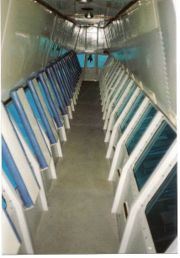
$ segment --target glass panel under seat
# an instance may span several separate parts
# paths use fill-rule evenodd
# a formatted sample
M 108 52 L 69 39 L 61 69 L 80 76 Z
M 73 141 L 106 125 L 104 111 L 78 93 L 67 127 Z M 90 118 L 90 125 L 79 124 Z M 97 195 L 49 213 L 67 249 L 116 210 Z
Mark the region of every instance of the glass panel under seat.
M 125 98 L 123 102 L 120 106 L 118 110 L 115 115 L 116 119 L 117 120 L 123 111 L 126 106 L 128 102 L 132 96 L 136 88 L 136 87 L 135 83 L 133 86 L 132 84 L 131 90 L 130 88 L 129 92 Z
M 123 86 L 115 100 L 113 104 L 113 109 L 115 107 L 123 94 L 128 85 L 130 81 L 131 80 L 127 80 L 123 85 Z M 115 92 L 112 97 L 113 99 L 113 97 L 115 94 Z
M 129 155 L 130 155 L 133 150 L 143 134 L 146 130 L 152 120 L 157 112 L 157 111 L 150 103 L 149 105 L 136 126 L 127 140 L 126 145 L 127 151 Z
M 146 208 L 145 212 L 151 233 L 157 253 L 164 253 L 176 237 L 177 235 L 177 165 L 175 165 L 169 175 L 160 187 L 148 204 Z
M 145 149 L 136 163 L 134 167 L 134 174 L 139 191 L 140 190 L 153 172 L 156 167 L 176 137 L 176 133 L 175 132 L 166 121 L 163 121 L 158 129 L 148 144 Z
M 127 115 L 123 120 L 120 126 L 120 131 L 123 133 L 127 127 L 133 117 L 140 105 L 143 101 L 145 97 L 143 92 L 141 92 L 136 99 L 132 105 Z

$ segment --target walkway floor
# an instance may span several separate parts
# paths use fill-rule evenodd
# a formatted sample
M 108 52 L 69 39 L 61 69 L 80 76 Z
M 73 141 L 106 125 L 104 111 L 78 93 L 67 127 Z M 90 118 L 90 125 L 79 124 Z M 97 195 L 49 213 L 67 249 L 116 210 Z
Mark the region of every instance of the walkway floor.
M 36 237 L 35 244 L 35 254 L 80 254 L 117 253 L 118 247 L 118 238 L 117 227 L 115 218 L 111 214 L 111 210 L 113 195 L 113 187 L 107 180 L 109 166 L 105 158 L 106 147 L 103 141 L 104 137 L 102 129 L 102 117 L 98 84 L 94 82 L 84 82 L 81 90 L 73 120 L 71 122 L 71 129 L 68 133 L 68 141 L 63 147 L 63 152 L 64 158 L 57 164 L 58 178 L 53 184 L 48 197 L 49 211 L 43 214 Z

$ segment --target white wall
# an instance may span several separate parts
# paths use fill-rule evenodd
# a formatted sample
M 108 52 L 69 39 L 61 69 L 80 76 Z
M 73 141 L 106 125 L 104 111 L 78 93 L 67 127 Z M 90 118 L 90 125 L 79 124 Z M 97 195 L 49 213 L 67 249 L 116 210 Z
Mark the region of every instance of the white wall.
M 1 3 L 2 12 L 1 37 L 2 65 L 2 87 L 1 85 L 2 100 L 6 100 L 9 96 L 9 92 L 15 85 L 23 83 L 32 73 L 37 71 L 45 65 L 50 60 L 54 58 L 61 53 L 63 53 L 63 48 L 70 49 L 74 49 L 78 51 L 86 51 L 85 43 L 86 44 L 85 36 L 86 38 L 86 33 L 84 28 L 81 29 L 73 24 L 58 17 L 51 13 L 45 8 L 32 0 L 2 0 Z M 93 34 L 92 51 L 96 51 L 97 45 L 97 39 L 99 39 L 100 47 L 103 47 L 102 38 L 102 30 L 101 33 L 97 38 L 97 33 Z M 57 49 L 58 45 L 62 47 L 60 51 Z M 90 43 L 86 48 L 90 47 Z
M 56 17 L 53 13 L 51 13 L 45 8 L 31 0 L 2 0 L 1 3 L 2 22 L 1 27 L 2 28 L 1 32 L 2 70 L 1 69 L 2 77 L 2 99 L 4 100 L 8 98 L 9 94 L 9 90 L 13 88 L 17 84 L 22 82 L 32 73 L 37 71 L 47 63 L 51 59 L 55 58 L 60 52 L 57 48 L 58 44 L 63 44 L 63 39 L 66 38 L 71 37 L 71 31 L 66 30 L 68 26 L 72 26 L 72 24 Z M 73 42 L 70 38 L 69 42 Z
M 176 31 L 175 12 L 172 0 L 147 0 L 145 1 L 141 1 L 141 5 L 137 5 L 132 7 L 125 16 L 124 16 L 117 22 L 115 21 L 107 27 L 105 31 L 109 46 L 111 51 L 118 52 L 116 57 L 122 61 L 135 75 L 143 84 L 146 90 L 150 95 L 154 95 L 157 104 L 172 121 L 176 119 Z
M 118 20 L 109 25 L 104 31 L 100 29 L 98 34 L 96 28 L 88 28 L 89 34 L 86 28 L 79 29 L 70 22 L 61 19 L 50 13 L 43 7 L 31 0 L 2 0 L 2 96 L 3 100 L 7 98 L 10 90 L 20 81 L 26 79 L 32 72 L 36 71 L 42 67 L 51 59 L 58 55 L 58 51 L 52 51 L 53 43 L 71 49 L 78 51 L 91 52 L 97 52 L 104 48 L 109 47 L 112 52 L 114 50 L 119 52 L 122 60 L 143 84 L 146 90 L 150 94 L 154 94 L 158 106 L 171 118 L 175 118 L 176 114 L 176 65 L 175 14 L 172 0 L 147 0 L 129 10 L 127 14 Z

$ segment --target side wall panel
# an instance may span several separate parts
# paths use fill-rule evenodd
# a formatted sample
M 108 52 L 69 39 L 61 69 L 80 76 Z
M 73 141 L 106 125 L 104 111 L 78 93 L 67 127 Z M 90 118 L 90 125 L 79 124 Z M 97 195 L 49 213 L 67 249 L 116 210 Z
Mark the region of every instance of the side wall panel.
M 40 69 L 50 60 L 61 54 L 60 47 L 58 47 L 59 43 L 59 36 L 58 26 L 64 29 L 63 25 L 64 21 L 63 20 L 59 21 L 55 15 L 45 8 L 31 0 L 2 0 L 1 6 L 2 8 L 2 30 L 1 34 L 2 68 L 2 99 L 5 100 L 9 94 L 9 90 L 13 88 L 17 84 L 24 80 L 32 73 Z
M 156 104 L 163 110 L 170 119 L 175 120 L 176 112 L 176 34 L 175 13 L 173 3 L 171 0 L 145 0 L 147 1 L 142 1 L 134 6 L 122 17 L 117 21 L 115 21 L 105 29 L 106 36 L 109 42 L 109 47 L 112 54 L 128 67 L 143 84 L 147 93 L 154 96 Z

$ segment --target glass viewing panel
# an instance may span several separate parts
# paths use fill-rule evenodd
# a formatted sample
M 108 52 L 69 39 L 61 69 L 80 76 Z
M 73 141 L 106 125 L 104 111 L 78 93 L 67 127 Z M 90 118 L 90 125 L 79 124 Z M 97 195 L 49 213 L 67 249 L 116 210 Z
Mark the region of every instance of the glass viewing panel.
M 81 53 L 76 55 L 78 56 L 77 57 L 81 68 L 84 68 L 85 64 L 85 54 Z
M 119 100 L 123 94 L 130 81 L 131 80 L 126 80 L 126 81 L 123 85 L 121 90 L 120 91 L 113 104 L 113 108 L 116 106 Z M 115 94 L 115 92 L 112 97 L 113 99 L 113 97 Z
M 157 111 L 154 107 L 150 104 L 140 119 L 138 123 L 132 132 L 127 141 L 126 144 L 127 151 L 129 155 L 130 155 L 133 150 L 143 134 L 147 128 L 154 117 Z
M 109 55 L 105 55 L 99 54 L 98 57 L 98 68 L 103 68 L 107 60 L 108 56 Z
M 88 55 L 87 56 L 87 68 L 96 68 L 96 54 L 90 54 Z
M 136 88 L 135 84 L 134 84 L 129 91 L 129 92 L 125 98 L 123 102 L 120 106 L 117 112 L 116 113 L 116 119 L 118 119 L 126 106 L 128 102 L 132 96 Z
M 141 92 L 136 99 L 132 105 L 127 115 L 122 122 L 120 126 L 121 132 L 124 132 L 131 120 L 136 112 L 140 105 L 143 101 L 145 97 L 143 93 L 144 92 Z
M 176 237 L 177 235 L 177 164 L 172 170 L 169 175 L 160 187 L 156 193 L 150 201 L 147 206 L 145 212 L 151 233 L 157 253 L 164 253 Z
M 136 163 L 134 167 L 134 174 L 139 191 L 140 190 L 153 172 L 156 167 L 169 148 L 172 143 L 176 137 L 176 133 L 174 131 L 166 121 L 163 121 L 158 129 L 148 144 L 145 149 Z

